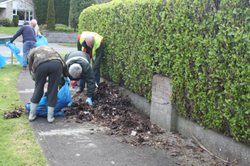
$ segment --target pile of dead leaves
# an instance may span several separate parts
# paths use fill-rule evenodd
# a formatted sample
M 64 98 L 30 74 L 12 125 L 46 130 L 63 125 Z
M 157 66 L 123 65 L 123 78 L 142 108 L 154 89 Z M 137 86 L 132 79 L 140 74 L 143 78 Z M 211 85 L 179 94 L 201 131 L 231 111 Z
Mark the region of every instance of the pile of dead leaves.
M 3 117 L 6 119 L 18 118 L 22 115 L 25 110 L 26 109 L 21 106 L 20 107 L 16 106 L 15 105 L 15 110 L 14 111 L 4 112 Z
M 112 129 L 108 134 L 113 135 L 120 136 L 125 135 L 138 136 L 138 142 L 143 142 L 144 138 L 140 134 L 145 133 L 142 135 L 149 134 L 158 134 L 164 132 L 156 125 L 151 123 L 149 119 L 143 119 L 133 111 L 130 98 L 128 96 L 124 96 L 120 93 L 118 88 L 114 84 L 109 85 L 105 82 L 101 82 L 97 90 L 94 95 L 93 100 L 94 101 L 93 106 L 89 106 L 84 100 L 80 99 L 77 101 L 73 101 L 71 107 L 64 110 L 65 115 L 68 116 L 77 115 L 77 120 L 76 122 L 80 123 L 84 121 L 90 121 L 93 123 L 101 123 L 102 126 L 106 126 Z

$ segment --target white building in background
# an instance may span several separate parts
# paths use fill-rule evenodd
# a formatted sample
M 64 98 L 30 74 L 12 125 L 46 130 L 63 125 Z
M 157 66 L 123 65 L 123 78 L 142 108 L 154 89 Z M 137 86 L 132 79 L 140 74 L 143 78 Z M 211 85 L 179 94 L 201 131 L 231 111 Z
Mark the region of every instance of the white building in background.
M 35 18 L 34 7 L 34 3 L 31 1 L 33 0 L 0 0 L 0 17 L 9 18 L 12 20 L 13 19 L 13 15 L 19 15 L 19 25 L 23 25 L 24 21 L 29 21 L 34 18 Z

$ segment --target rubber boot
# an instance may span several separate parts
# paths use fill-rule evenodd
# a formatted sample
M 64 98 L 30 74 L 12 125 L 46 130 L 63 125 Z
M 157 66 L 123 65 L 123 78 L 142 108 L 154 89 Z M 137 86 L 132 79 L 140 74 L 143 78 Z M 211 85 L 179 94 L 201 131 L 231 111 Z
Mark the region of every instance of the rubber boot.
M 53 117 L 55 107 L 52 107 L 48 106 L 48 110 L 47 117 L 48 122 L 53 122 L 54 120 L 54 115 Z
M 31 121 L 35 120 L 36 116 L 37 118 L 36 113 L 37 109 L 38 105 L 39 104 L 33 103 L 31 101 L 30 106 L 30 110 L 29 117 L 29 121 Z

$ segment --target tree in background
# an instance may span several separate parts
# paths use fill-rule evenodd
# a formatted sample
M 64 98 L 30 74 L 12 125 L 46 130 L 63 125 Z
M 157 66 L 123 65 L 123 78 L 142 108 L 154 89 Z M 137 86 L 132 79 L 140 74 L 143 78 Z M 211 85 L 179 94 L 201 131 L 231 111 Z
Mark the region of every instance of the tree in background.
M 47 15 L 44 13 L 47 13 L 48 4 L 49 0 L 33 0 L 34 6 L 35 6 L 36 20 L 37 18 L 38 25 L 45 24 L 47 19 Z
M 47 12 L 47 23 L 46 21 L 47 25 L 47 29 L 51 31 L 55 30 L 55 13 L 54 2 L 53 0 L 49 0 Z
M 58 24 L 63 24 L 68 25 L 69 12 L 70 4 L 70 0 L 54 0 L 55 16 L 55 23 Z M 35 5 L 35 12 L 37 17 L 38 25 L 45 24 L 47 19 L 47 15 L 43 13 L 47 13 L 48 5 L 49 0 L 33 0 L 33 2 Z
M 18 25 L 19 19 L 19 15 L 13 15 L 13 22 L 15 27 L 19 26 Z
M 99 2 L 96 0 L 70 0 L 70 4 L 69 17 L 69 26 L 73 28 L 77 28 L 78 26 L 79 21 L 78 20 L 81 13 L 83 9 L 84 9 L 92 5 L 92 4 L 96 4 Z
M 55 20 L 56 24 L 61 24 L 68 25 L 69 12 L 70 8 L 70 0 L 54 0 L 55 12 Z

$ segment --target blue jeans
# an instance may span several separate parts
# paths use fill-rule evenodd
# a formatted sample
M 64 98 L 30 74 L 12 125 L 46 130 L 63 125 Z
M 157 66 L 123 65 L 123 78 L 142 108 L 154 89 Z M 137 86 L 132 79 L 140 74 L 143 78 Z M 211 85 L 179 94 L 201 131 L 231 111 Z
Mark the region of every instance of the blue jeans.
M 23 43 L 23 66 L 27 66 L 27 58 L 28 52 L 32 49 L 36 47 L 36 42 L 34 41 L 27 41 Z
M 81 77 L 81 78 L 78 82 L 78 83 L 77 87 L 81 89 L 84 89 L 85 88 L 85 84 L 84 75 L 82 72 Z M 100 65 L 94 72 L 95 77 L 97 85 L 99 85 L 100 81 Z M 92 60 L 93 64 L 94 66 L 94 60 Z

